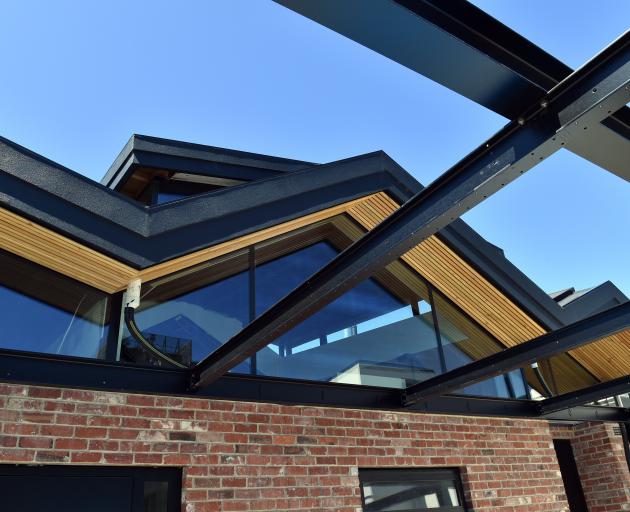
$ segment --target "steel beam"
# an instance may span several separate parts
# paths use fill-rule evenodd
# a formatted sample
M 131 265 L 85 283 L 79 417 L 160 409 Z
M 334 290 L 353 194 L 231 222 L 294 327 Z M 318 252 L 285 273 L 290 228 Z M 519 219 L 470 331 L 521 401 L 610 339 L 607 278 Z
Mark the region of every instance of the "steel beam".
M 540 402 L 529 400 L 523 400 L 488 398 L 459 395 L 447 395 L 419 401 L 404 409 L 405 411 L 432 414 L 453 414 L 471 416 L 505 417 L 539 419 L 544 419 L 552 421 L 591 421 L 626 422 L 630 417 L 630 413 L 627 408 L 602 406 L 576 406 L 568 409 L 551 412 L 542 416 L 540 410 Z
M 300 0 L 274 0 L 280 4 L 321 24 L 512 120 L 516 119 L 534 102 L 543 98 L 547 92 L 572 73 L 572 69 L 466 0 L 371 0 L 367 3 L 363 0 L 319 0 L 315 2 Z M 630 158 L 622 158 L 630 154 L 630 109 L 624 107 L 618 112 L 612 111 L 605 124 L 617 132 L 604 146 L 587 136 L 567 143 L 566 148 L 627 180 L 630 180 Z M 602 136 L 609 130 L 592 127 Z
M 255 401 L 284 404 L 388 410 L 406 412 L 523 418 L 535 419 L 540 417 L 539 404 L 533 401 L 456 396 L 442 397 L 419 402 L 408 408 L 402 409 L 401 389 L 382 388 L 325 382 L 305 381 L 234 374 L 228 374 L 193 395 L 198 398 Z M 131 393 L 154 393 L 187 397 L 194 394 L 187 388 L 188 376 L 186 371 L 176 368 L 141 367 L 133 365 L 65 356 L 41 354 L 0 349 L 0 381 L 34 385 L 91 389 Z M 598 421 L 630 422 L 630 415 L 627 409 L 616 407 L 590 406 L 579 406 L 569 410 L 550 413 L 544 418 L 551 420 Z
M 518 345 L 416 384 L 407 389 L 405 404 L 410 405 L 422 399 L 443 395 L 535 362 L 576 348 L 630 328 L 630 302 L 615 307 Z
M 624 376 L 613 380 L 593 385 L 586 388 L 567 393 L 546 399 L 540 402 L 540 411 L 542 415 L 548 415 L 563 410 L 630 392 L 630 376 Z
M 203 360 L 191 371 L 191 387 L 198 388 L 207 385 L 353 287 L 430 236 L 559 149 L 577 133 L 606 117 L 608 110 L 615 111 L 630 100 L 630 32 L 616 41 L 553 89 L 545 98 L 544 107 L 536 106 L 517 122 L 512 122 L 484 144 L 412 198 L 388 218 L 349 247 L 327 265 Z

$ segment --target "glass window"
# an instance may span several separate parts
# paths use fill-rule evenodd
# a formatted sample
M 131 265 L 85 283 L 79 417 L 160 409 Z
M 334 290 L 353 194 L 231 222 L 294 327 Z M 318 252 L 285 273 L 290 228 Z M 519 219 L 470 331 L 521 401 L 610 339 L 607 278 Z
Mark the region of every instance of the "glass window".
M 437 292 L 433 292 L 434 305 L 437 314 L 440 336 L 443 348 L 446 372 L 498 352 L 504 348 L 480 327 L 469 319 L 466 315 L 451 304 Z M 506 398 L 527 398 L 527 390 L 520 370 L 516 370 L 506 375 L 498 376 L 469 386 L 458 392 L 465 394 Z
M 465 507 L 459 474 L 456 469 L 445 469 L 435 470 L 431 469 L 377 470 L 359 470 L 364 511 L 369 512 L 391 511 L 400 512 L 410 512 L 429 509 L 455 511 L 464 511 Z
M 361 283 L 257 353 L 256 374 L 267 376 L 402 388 L 440 373 L 440 365 L 435 331 L 426 287 L 416 274 L 397 262 L 373 277 Z M 256 266 L 256 307 L 258 314 L 268 308 L 332 259 L 339 251 L 329 243 L 323 241 Z
M 136 323 L 143 333 L 158 349 L 186 365 L 197 362 L 220 346 L 249 323 L 250 313 L 249 307 L 248 252 L 241 251 L 211 261 L 168 277 L 144 284 L 141 291 L 141 300 L 135 314 Z M 160 366 L 161 362 L 139 346 L 125 328 L 122 336 L 120 360 Z M 249 365 L 246 361 L 233 370 L 248 373 Z
M 110 313 L 110 303 L 107 295 L 97 290 L 7 252 L 0 251 L 0 347 L 11 349 L 94 358 L 105 358 Z

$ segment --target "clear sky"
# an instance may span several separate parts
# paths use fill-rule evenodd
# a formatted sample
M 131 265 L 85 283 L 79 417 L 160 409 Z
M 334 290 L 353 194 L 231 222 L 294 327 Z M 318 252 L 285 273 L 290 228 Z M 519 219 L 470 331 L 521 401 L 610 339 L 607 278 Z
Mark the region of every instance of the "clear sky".
M 425 185 L 429 183 L 506 123 L 500 116 L 345 38 L 268 0 L 121 1 L 3 0 L 0 39 L 3 55 L 0 85 L 0 134 L 94 179 L 100 178 L 133 132 L 325 163 L 382 148 Z M 630 297 L 629 259 L 630 184 L 563 150 L 467 214 L 465 220 L 493 243 L 503 248 L 510 259 L 545 290 L 589 287 L 611 279 Z M 578 67 L 630 26 L 630 0 L 599 0 L 596 5 L 585 0 L 476 0 L 475 3 L 572 67 Z

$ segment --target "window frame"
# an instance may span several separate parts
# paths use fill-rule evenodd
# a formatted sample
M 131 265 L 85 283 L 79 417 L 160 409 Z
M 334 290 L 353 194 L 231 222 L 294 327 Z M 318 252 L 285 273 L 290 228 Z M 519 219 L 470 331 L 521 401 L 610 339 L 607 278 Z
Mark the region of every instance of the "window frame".
M 7 476 L 28 477 L 39 476 L 62 477 L 91 477 L 95 478 L 126 477 L 133 479 L 133 491 L 130 512 L 144 512 L 144 483 L 149 482 L 166 482 L 168 486 L 166 509 L 169 512 L 179 512 L 181 506 L 182 486 L 182 467 L 163 467 L 121 466 L 91 466 L 69 465 L 39 465 L 41 466 L 0 464 L 0 478 Z
M 364 485 L 368 483 L 409 483 L 416 482 L 421 479 L 425 481 L 440 481 L 448 480 L 454 482 L 458 498 L 461 504 L 460 506 L 450 506 L 431 509 L 446 512 L 468 512 L 461 477 L 461 472 L 459 468 L 441 468 L 419 467 L 412 467 L 410 468 L 359 468 L 359 475 L 362 509 L 365 512 L 379 512 L 365 502 Z M 416 512 L 423 509 L 400 509 L 395 512 Z

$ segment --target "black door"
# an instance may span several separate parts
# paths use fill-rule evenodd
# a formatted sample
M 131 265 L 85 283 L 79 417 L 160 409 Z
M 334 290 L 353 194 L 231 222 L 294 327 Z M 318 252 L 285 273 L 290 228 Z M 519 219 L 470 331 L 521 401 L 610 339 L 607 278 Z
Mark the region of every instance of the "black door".
M 578 471 L 570 441 L 562 439 L 555 439 L 553 442 L 561 472 L 566 494 L 571 512 L 588 512 Z
M 179 500 L 181 492 L 181 471 L 177 469 L 154 469 L 110 467 L 112 468 L 48 466 L 36 467 L 2 465 L 0 469 L 0 493 L 3 509 L 25 512 L 113 512 L 174 512 L 179 510 Z

